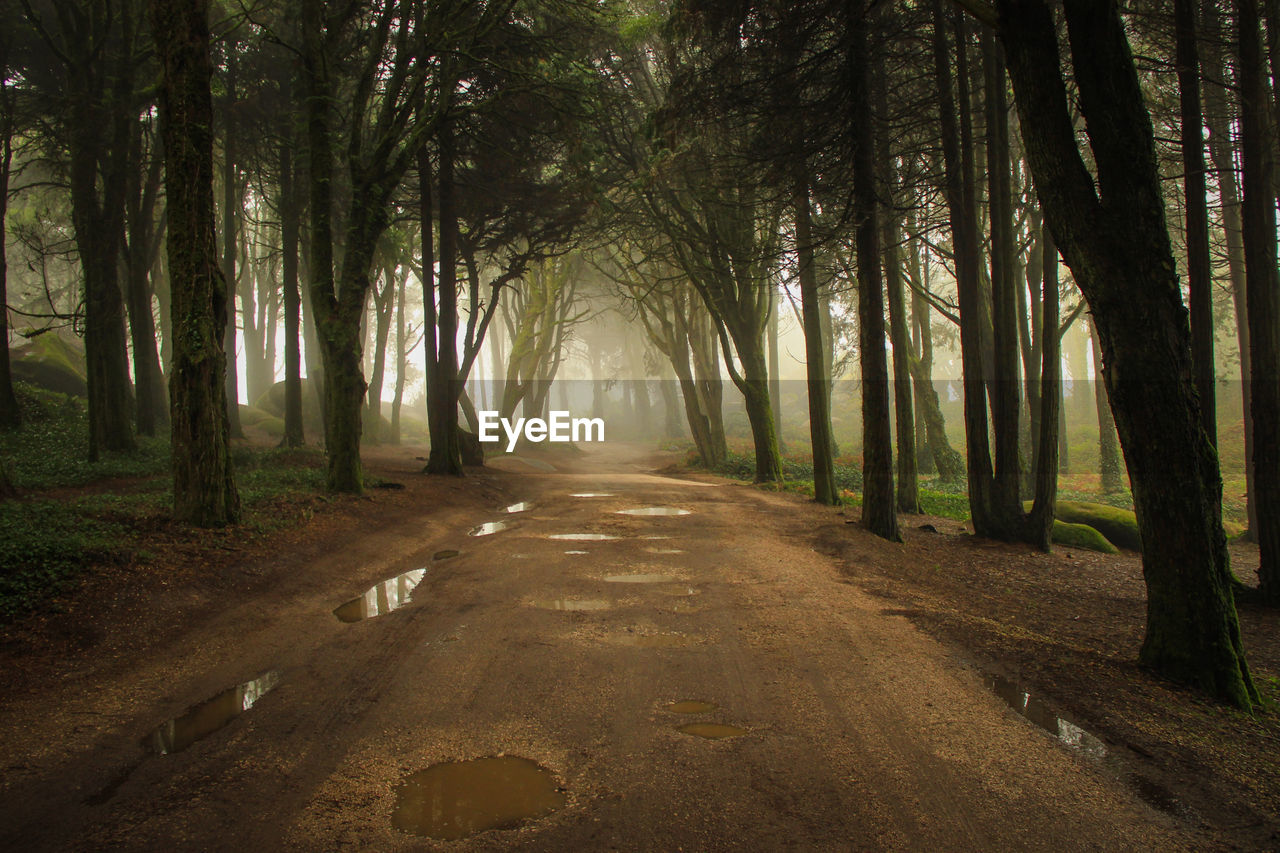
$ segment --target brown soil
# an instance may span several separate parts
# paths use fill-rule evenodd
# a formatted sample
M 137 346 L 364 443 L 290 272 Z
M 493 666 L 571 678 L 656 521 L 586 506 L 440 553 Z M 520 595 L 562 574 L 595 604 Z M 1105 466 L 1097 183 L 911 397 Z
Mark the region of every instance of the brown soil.
M 0 702 L 0 849 L 592 849 L 1194 849 L 1275 844 L 1277 723 L 1234 714 L 1153 679 L 1132 664 L 1142 625 L 1142 588 L 1137 559 L 1068 553 L 1041 555 L 963 537 L 954 521 L 912 518 L 902 546 L 874 540 L 836 511 L 716 478 L 650 474 L 665 461 L 616 444 L 589 454 L 543 453 L 556 471 L 505 458 L 461 481 L 421 477 L 413 451 L 385 451 L 368 460 L 373 473 L 407 486 L 319 504 L 308 524 L 264 539 L 227 532 L 226 550 L 159 546 L 149 564 L 99 573 L 63 603 L 71 610 L 7 628 L 0 651 L 8 689 Z M 555 772 L 568 804 L 544 818 L 446 843 L 406 835 L 390 824 L 399 781 L 435 763 L 503 754 L 526 757 Z M 152 755 L 141 742 L 156 726 L 204 699 L 270 670 L 280 684 L 216 733 L 173 755 Z M 1091 760 L 1016 715 L 982 683 L 992 667 L 1022 682 L 1105 742 L 1108 757 Z M 331 611 L 377 582 L 420 566 L 428 569 L 410 604 L 390 614 L 346 625 Z M 1254 672 L 1267 683 L 1278 674 L 1274 616 L 1246 609 L 1243 614 Z M 678 731 L 692 722 L 744 728 L 742 736 L 713 741 Z M 613 511 L 655 504 L 693 510 L 682 517 L 631 517 Z M 666 708 L 684 699 L 715 703 L 717 710 L 691 717 Z M 626 573 L 674 576 L 666 583 L 610 583 L 602 578 Z M 547 600 L 606 600 L 608 609 L 556 610 Z M 548 535 L 581 531 L 618 536 L 606 541 L 558 541 Z M 511 526 L 491 536 L 467 537 L 467 529 L 500 518 Z M 500 516 L 499 508 L 518 499 L 537 502 L 530 512 Z M 571 498 L 578 491 L 615 493 L 609 498 Z M 910 529 L 927 520 L 940 534 Z M 433 562 L 443 548 L 460 556 Z

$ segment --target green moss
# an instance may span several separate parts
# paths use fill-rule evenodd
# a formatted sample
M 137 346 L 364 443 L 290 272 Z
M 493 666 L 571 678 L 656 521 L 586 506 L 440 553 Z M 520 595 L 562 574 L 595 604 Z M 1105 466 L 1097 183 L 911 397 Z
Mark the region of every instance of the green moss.
M 1135 515 L 1133 511 L 1097 503 L 1072 501 L 1057 501 L 1055 514 L 1056 518 L 1067 523 L 1088 525 L 1103 535 L 1115 546 L 1132 550 L 1141 550 L 1141 542 Z
M 53 332 L 34 337 L 11 351 L 11 369 L 14 380 L 29 383 L 40 388 L 78 397 L 87 397 L 87 376 L 83 347 L 77 342 L 69 342 Z
M 1086 524 L 1064 522 L 1055 519 L 1052 538 L 1054 543 L 1110 554 L 1118 554 L 1119 550 L 1104 536 L 1094 528 Z

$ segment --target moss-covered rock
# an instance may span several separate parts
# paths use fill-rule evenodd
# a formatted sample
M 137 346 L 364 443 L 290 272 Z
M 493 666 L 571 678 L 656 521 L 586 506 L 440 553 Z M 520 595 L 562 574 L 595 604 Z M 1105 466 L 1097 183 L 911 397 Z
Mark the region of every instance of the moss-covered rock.
M 1055 517 L 1068 523 L 1088 525 L 1103 535 L 1116 547 L 1141 551 L 1141 541 L 1134 511 L 1091 502 L 1059 501 L 1056 506 Z
M 10 351 L 12 376 L 15 381 L 26 382 L 43 389 L 78 397 L 87 397 L 87 372 L 83 345 L 78 341 L 70 341 L 54 333 L 45 333 L 30 339 Z
M 1052 539 L 1055 544 L 1080 548 L 1110 554 L 1118 554 L 1119 550 L 1104 536 L 1094 528 L 1086 524 L 1064 522 L 1060 520 L 1055 520 Z

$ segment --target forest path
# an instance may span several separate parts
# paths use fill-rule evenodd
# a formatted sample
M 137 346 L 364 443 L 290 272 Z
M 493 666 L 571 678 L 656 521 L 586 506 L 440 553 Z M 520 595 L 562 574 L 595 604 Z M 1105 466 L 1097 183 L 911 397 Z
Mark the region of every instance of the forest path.
M 423 504 L 357 536 L 313 542 L 292 580 L 197 626 L 150 657 L 71 679 L 45 699 L 58 705 L 44 726 L 30 701 L 3 708 L 6 779 L 0 792 L 0 849 L 505 849 L 559 850 L 1174 849 L 1199 843 L 1108 775 L 1012 713 L 956 655 L 843 579 L 833 562 L 808 546 L 814 507 L 741 485 L 657 475 L 639 449 L 609 445 L 568 462 L 497 460 L 486 488 L 535 505 L 519 513 Z M 524 756 L 554 773 L 566 802 L 548 815 L 447 843 L 392 828 L 401 778 L 435 763 L 498 755 Z M 269 671 L 268 692 L 224 727 L 174 755 L 151 755 L 137 739 L 159 721 L 218 690 Z M 422 566 L 428 568 L 410 603 L 392 613 L 344 624 L 331 611 L 370 583 Z M 677 727 L 698 722 L 733 725 L 744 733 L 719 741 L 682 733 Z M 688 510 L 687 516 L 631 516 L 618 511 L 655 506 Z M 687 699 L 715 704 L 714 711 L 680 715 L 666 706 Z M 508 528 L 482 537 L 465 535 L 470 526 L 500 519 Z M 566 541 L 549 536 L 582 532 L 617 538 Z M 446 547 L 461 552 L 451 559 L 431 559 Z

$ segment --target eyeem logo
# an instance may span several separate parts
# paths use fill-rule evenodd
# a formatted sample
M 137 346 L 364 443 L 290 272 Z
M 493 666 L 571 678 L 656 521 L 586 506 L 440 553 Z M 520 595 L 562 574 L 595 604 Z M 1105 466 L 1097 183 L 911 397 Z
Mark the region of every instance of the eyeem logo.
M 604 441 L 604 421 L 600 418 L 570 418 L 570 412 L 552 410 L 549 421 L 538 418 L 517 418 L 514 424 L 495 411 L 479 411 L 479 428 L 478 441 L 483 442 L 497 442 L 501 440 L 496 430 L 501 427 L 507 438 L 507 452 L 512 452 L 522 432 L 527 441 L 538 443 L 546 440 L 552 442 Z

